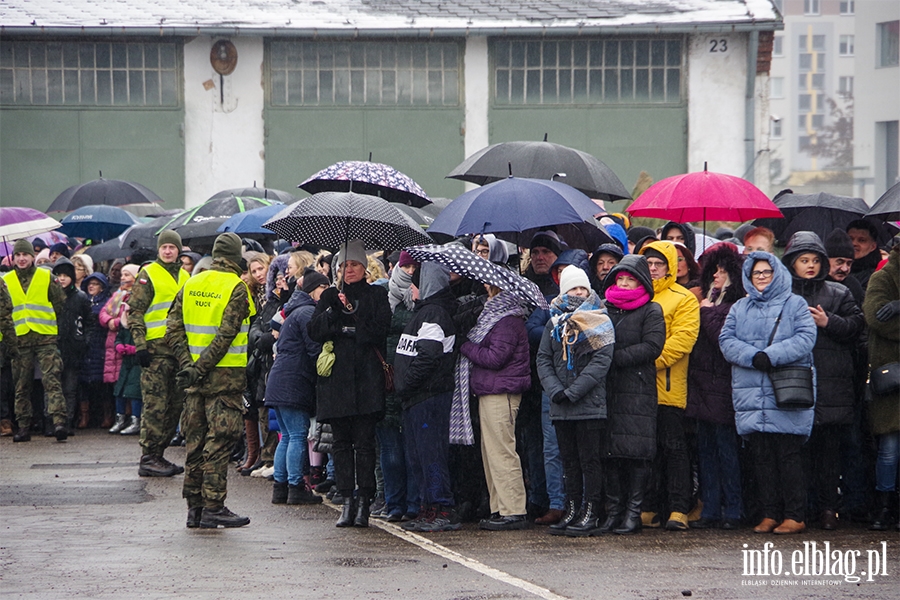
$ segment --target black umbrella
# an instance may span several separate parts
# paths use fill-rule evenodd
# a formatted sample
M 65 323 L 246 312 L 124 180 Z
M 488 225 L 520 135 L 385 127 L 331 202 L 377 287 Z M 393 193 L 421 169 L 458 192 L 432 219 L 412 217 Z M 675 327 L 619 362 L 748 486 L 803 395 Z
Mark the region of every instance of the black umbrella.
M 773 199 L 774 204 L 782 211 L 785 219 L 756 219 L 753 225 L 767 227 L 775 233 L 776 239 L 780 244 L 785 244 L 796 231 L 814 231 L 823 241 L 834 228 L 844 229 L 851 221 L 862 218 L 870 209 L 863 199 L 820 192 L 815 194 L 803 194 L 785 193 Z
M 158 230 L 172 229 L 180 234 L 183 240 L 196 240 L 200 238 L 214 238 L 219 235 L 218 228 L 233 215 L 253 209 L 278 203 L 278 200 L 252 197 L 240 197 L 232 195 L 228 197 L 211 198 L 201 205 L 184 211 Z
M 455 168 L 447 177 L 483 185 L 500 180 L 512 175 L 518 178 L 551 179 L 568 184 L 592 198 L 611 200 L 631 198 L 629 193 L 614 172 L 604 163 L 595 157 L 583 151 L 548 142 L 545 137 L 543 142 L 520 141 L 499 143 L 487 147 L 475 153 Z
M 616 240 L 609 234 L 605 228 L 594 219 L 590 221 L 584 221 L 579 223 L 565 224 L 529 229 L 522 232 L 506 232 L 496 234 L 498 238 L 514 243 L 518 246 L 525 248 L 529 247 L 532 239 L 538 232 L 548 230 L 555 231 L 562 240 L 571 248 L 578 248 L 590 253 L 603 244 L 612 243 L 617 244 Z
M 57 196 L 48 208 L 46 212 L 68 212 L 89 205 L 101 205 L 120 206 L 133 204 L 160 203 L 164 200 L 151 190 L 140 184 L 132 182 L 112 179 L 103 179 L 102 174 L 99 179 L 70 187 Z
M 396 250 L 416 245 L 432 243 L 431 239 L 418 224 L 394 205 L 380 198 L 351 192 L 322 192 L 313 195 L 290 207 L 263 224 L 265 228 L 272 230 L 284 239 L 331 249 L 335 249 L 349 240 L 361 239 L 368 250 Z
M 129 254 L 140 248 L 156 249 L 156 238 L 157 232 L 173 220 L 173 214 L 159 217 L 147 222 L 132 226 L 120 235 L 118 239 L 121 247 Z
M 298 198 L 291 193 L 277 189 L 263 188 L 256 187 L 254 181 L 254 187 L 246 188 L 237 188 L 220 191 L 209 198 L 209 200 L 227 198 L 234 196 L 244 198 L 254 198 L 266 200 L 274 200 L 286 204 L 296 202 Z
M 886 220 L 891 220 L 895 221 L 900 220 L 900 181 L 891 187 L 881 196 L 867 213 L 867 217 L 877 217 Z
M 132 254 L 134 250 L 122 247 L 120 238 L 117 237 L 96 245 L 91 245 L 85 250 L 85 254 L 91 257 L 95 263 L 102 261 L 113 260 L 119 258 L 126 258 Z

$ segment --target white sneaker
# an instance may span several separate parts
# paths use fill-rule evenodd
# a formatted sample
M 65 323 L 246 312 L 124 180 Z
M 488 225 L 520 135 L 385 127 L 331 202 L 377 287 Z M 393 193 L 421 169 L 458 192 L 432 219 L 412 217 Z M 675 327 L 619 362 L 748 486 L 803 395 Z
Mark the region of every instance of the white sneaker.
M 250 473 L 250 477 L 258 477 L 265 478 L 269 476 L 274 474 L 274 465 L 269 467 L 262 467 Z

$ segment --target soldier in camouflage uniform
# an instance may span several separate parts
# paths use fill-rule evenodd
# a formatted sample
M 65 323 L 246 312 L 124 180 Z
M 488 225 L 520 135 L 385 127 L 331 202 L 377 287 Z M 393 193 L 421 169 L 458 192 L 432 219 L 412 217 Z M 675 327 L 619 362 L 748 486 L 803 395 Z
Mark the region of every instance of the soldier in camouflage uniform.
M 50 320 L 48 313 L 61 313 L 65 300 L 65 293 L 45 270 L 41 275 L 41 281 L 46 280 L 46 297 L 42 290 L 32 290 L 38 292 L 39 300 L 47 310 L 42 314 L 31 304 L 35 299 L 28 293 L 36 276 L 34 248 L 29 241 L 22 239 L 15 242 L 13 260 L 15 269 L 4 276 L 13 309 L 20 312 L 20 317 L 13 319 L 18 330 L 15 337 L 18 354 L 12 361 L 13 376 L 15 380 L 15 412 L 18 423 L 18 429 L 13 439 L 14 443 L 30 441 L 30 428 L 33 415 L 31 397 L 35 363 L 41 368 L 43 384 L 48 404 L 48 411 L 54 422 L 54 434 L 58 441 L 64 441 L 68 437 L 66 407 L 60 380 L 62 369 L 62 362 L 57 343 L 55 314 Z M 21 302 L 16 300 L 16 295 L 10 286 L 16 286 L 24 296 Z M 37 331 L 40 323 L 44 327 L 50 326 L 53 333 Z
M 241 238 L 231 232 L 216 238 L 212 253 L 213 261 L 211 270 L 197 275 L 177 294 L 168 317 L 166 339 L 177 359 L 180 369 L 176 377 L 178 387 L 188 390 L 182 427 L 187 449 L 183 494 L 188 506 L 187 527 L 215 528 L 219 526 L 236 527 L 247 525 L 251 519 L 234 514 L 224 506 L 229 455 L 243 428 L 242 411 L 242 395 L 246 386 L 247 336 L 251 316 L 255 311 L 246 285 L 239 279 L 242 272 Z
M 12 301 L 4 280 L 0 277 L 0 364 L 4 364 L 7 358 L 13 361 L 18 355 L 18 348 L 14 325 L 12 318 Z M 0 435 L 13 435 L 12 422 L 7 413 L 7 404 L 4 400 L 2 408 L 2 421 L 0 421 Z
M 183 389 L 175 385 L 177 362 L 165 339 L 165 312 L 167 303 L 171 303 L 175 293 L 187 279 L 178 256 L 182 249 L 182 240 L 177 232 L 166 230 L 157 235 L 158 259 L 144 266 L 138 274 L 129 299 L 129 328 L 134 339 L 136 357 L 142 368 L 141 385 L 143 404 L 140 438 L 142 453 L 139 469 L 139 476 L 172 476 L 183 472 L 184 468 L 167 461 L 162 455 L 175 434 L 183 406 Z M 155 290 L 154 277 L 159 288 Z

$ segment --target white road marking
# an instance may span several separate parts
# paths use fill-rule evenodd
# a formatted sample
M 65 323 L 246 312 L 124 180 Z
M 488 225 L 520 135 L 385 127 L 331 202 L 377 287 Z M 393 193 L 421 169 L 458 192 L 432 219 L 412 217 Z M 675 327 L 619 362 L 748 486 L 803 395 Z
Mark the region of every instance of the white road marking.
M 407 542 L 417 546 L 426 551 L 454 562 L 496 580 L 513 586 L 546 600 L 568 600 L 567 598 L 530 582 L 484 564 L 479 561 L 456 552 L 415 533 L 404 530 L 400 527 L 388 522 L 372 518 L 369 525 L 373 525 Z M 342 509 L 327 502 L 325 504 L 339 511 Z

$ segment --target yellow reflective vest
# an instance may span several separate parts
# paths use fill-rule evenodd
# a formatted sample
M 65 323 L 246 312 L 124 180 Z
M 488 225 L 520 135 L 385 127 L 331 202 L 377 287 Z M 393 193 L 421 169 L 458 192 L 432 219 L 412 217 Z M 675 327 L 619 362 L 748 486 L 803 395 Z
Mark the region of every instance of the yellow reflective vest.
M 170 273 L 158 263 L 154 262 L 146 266 L 144 270 L 152 283 L 154 291 L 154 296 L 150 305 L 145 312 L 144 319 L 146 330 L 146 340 L 162 339 L 165 335 L 167 314 L 176 294 L 183 287 L 190 277 L 183 269 L 179 268 L 178 279 L 177 283 Z
M 41 268 L 36 268 L 30 284 L 27 293 L 23 289 L 15 271 L 8 272 L 3 277 L 8 287 L 13 306 L 12 318 L 14 323 L 17 336 L 22 336 L 31 331 L 43 335 L 57 335 L 58 331 L 55 309 L 49 299 L 49 287 L 51 283 L 51 275 L 49 271 Z
M 236 274 L 210 270 L 191 277 L 185 286 L 182 298 L 182 309 L 184 326 L 192 359 L 196 362 L 199 358 L 201 353 L 214 339 L 221 323 L 223 315 L 236 285 L 246 285 Z M 224 357 L 217 363 L 216 367 L 247 367 L 248 334 L 250 325 L 250 318 L 256 311 L 248 290 L 249 314 L 244 320 L 238 333 L 233 340 Z

